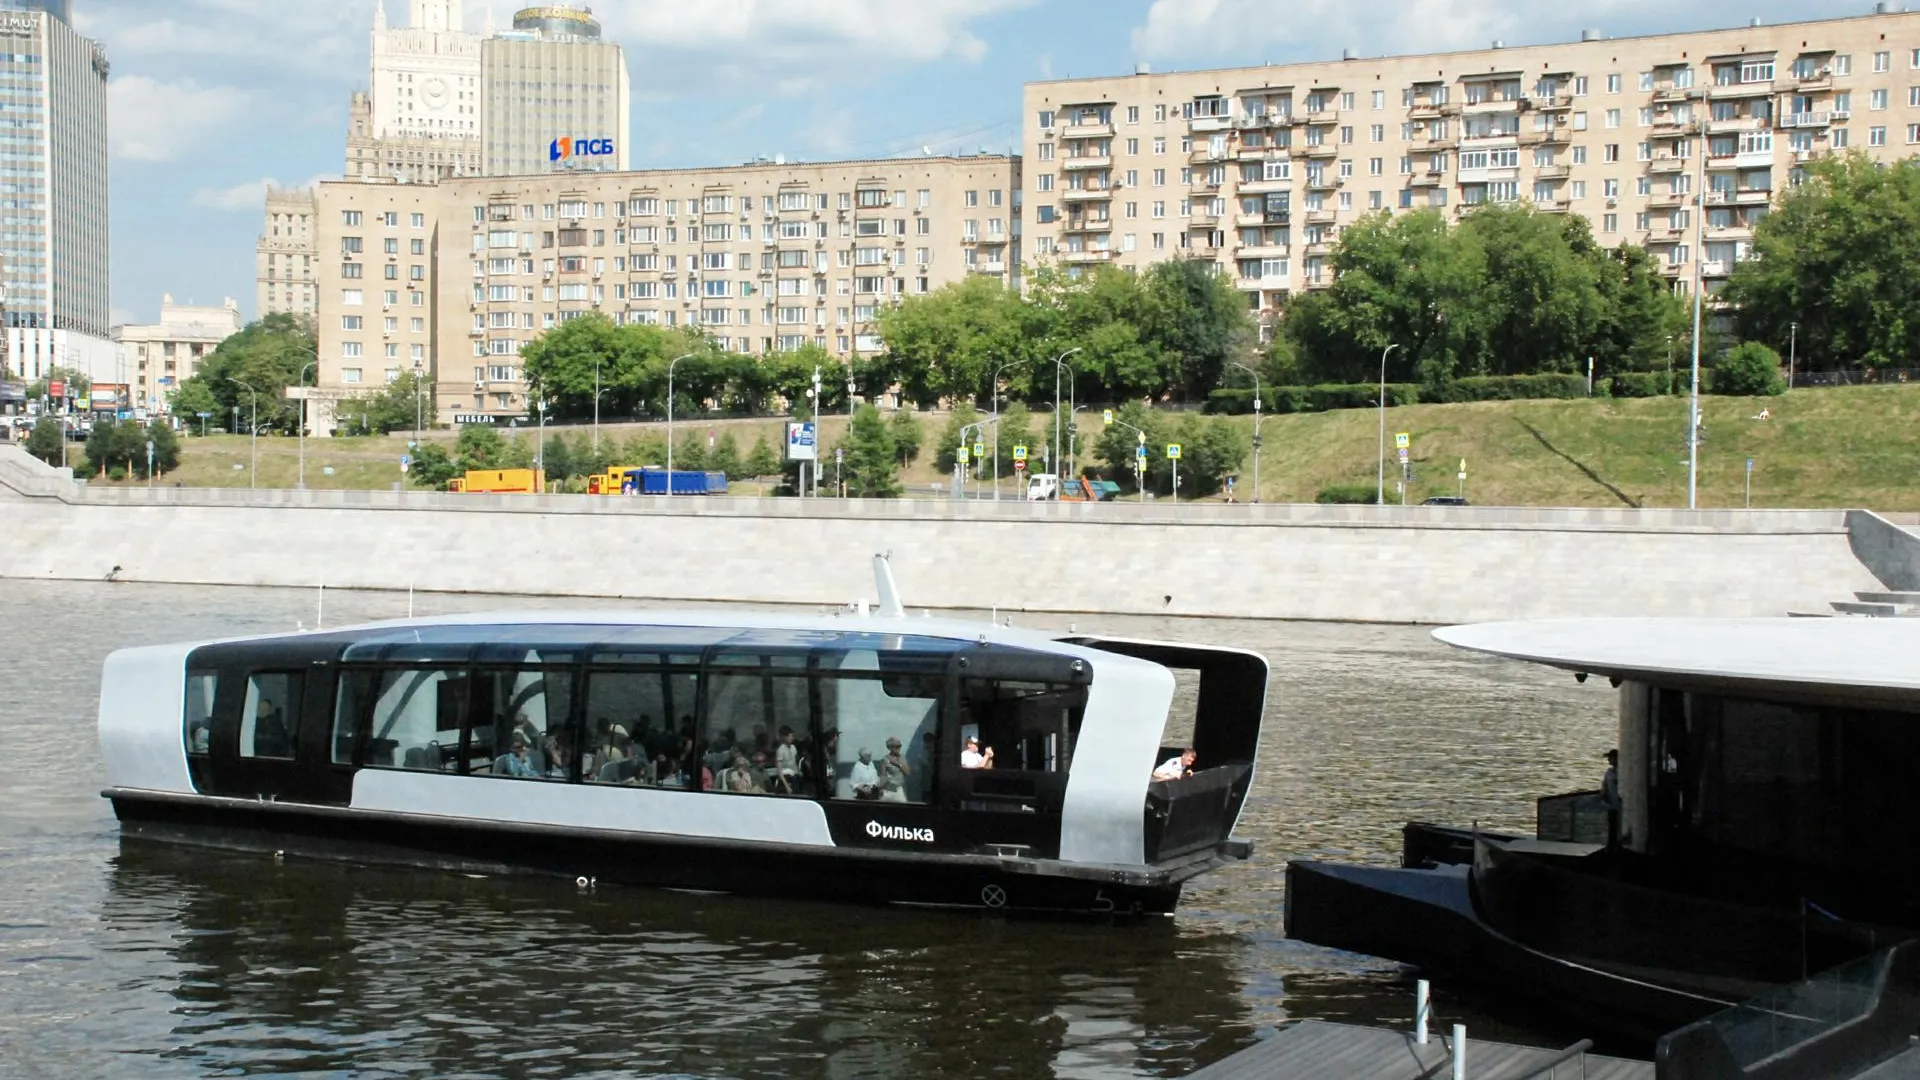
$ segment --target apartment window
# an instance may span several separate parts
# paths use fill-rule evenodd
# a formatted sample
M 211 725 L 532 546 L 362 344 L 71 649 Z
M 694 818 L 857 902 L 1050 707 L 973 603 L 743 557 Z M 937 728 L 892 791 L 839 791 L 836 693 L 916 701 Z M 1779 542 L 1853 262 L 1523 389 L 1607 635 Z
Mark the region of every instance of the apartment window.
M 1618 108 L 1606 110 L 1604 117 L 1604 127 L 1608 129 L 1616 129 L 1620 126 L 1621 112 Z
M 1138 124 L 1140 121 L 1140 110 L 1138 106 L 1129 106 L 1126 110 L 1126 123 L 1131 124 Z
M 1162 168 L 1152 170 L 1152 184 L 1157 187 L 1166 185 L 1166 170 Z
M 1882 147 L 1886 145 L 1886 128 L 1882 126 L 1873 126 L 1868 129 L 1869 139 L 1868 146 L 1873 147 Z
M 1920 124 L 1909 124 L 1907 127 L 1907 135 L 1906 140 L 1909 145 L 1920 143 Z
M 341 372 L 342 378 L 342 382 L 346 384 L 361 384 L 363 376 L 363 369 L 356 367 L 343 368 Z
M 1873 72 L 1878 73 L 1883 73 L 1890 70 L 1890 53 L 1886 51 L 1878 51 L 1873 54 Z
M 1575 131 L 1584 131 L 1589 129 L 1589 117 L 1587 112 L 1583 111 L 1579 111 L 1574 113 L 1572 117 L 1572 126 Z
M 1039 126 L 1043 128 L 1051 128 L 1055 126 L 1055 112 L 1052 110 L 1040 110 L 1038 116 Z
M 341 275 L 344 279 L 353 280 L 361 279 L 363 275 L 363 268 L 362 264 L 352 263 L 343 263 L 341 267 Z
M 1621 75 L 1616 73 L 1607 75 L 1606 88 L 1607 94 L 1620 94 L 1622 87 L 1622 79 Z
M 341 295 L 341 301 L 344 306 L 358 306 L 364 304 L 364 295 L 362 290 L 356 289 L 344 289 Z
M 344 210 L 342 213 L 342 224 L 348 227 L 360 227 L 363 221 L 363 215 L 361 211 L 357 210 Z
M 1643 232 L 1649 230 L 1651 226 L 1651 213 L 1644 211 L 1635 214 L 1635 231 Z
M 1588 163 L 1587 146 L 1581 145 L 1572 148 L 1571 157 L 1571 163 L 1574 165 L 1584 165 Z
M 1587 76 L 1576 76 L 1573 81 L 1573 95 L 1577 97 L 1587 96 L 1589 81 Z
M 1636 178 L 1636 195 L 1644 197 L 1652 195 L 1652 178 L 1643 176 Z
M 1340 109 L 1349 111 L 1355 109 L 1356 96 L 1354 92 L 1348 91 L 1340 94 Z
M 349 331 L 359 331 L 363 329 L 363 316 L 351 315 L 349 316 L 342 316 L 342 330 Z
M 1835 127 L 1830 133 L 1831 146 L 1835 149 L 1846 149 L 1850 144 L 1850 138 L 1849 129 L 1842 127 Z
M 1651 91 L 1654 87 L 1654 73 L 1650 71 L 1639 72 L 1638 79 L 1638 89 L 1643 92 Z
M 343 342 L 341 356 L 348 359 L 360 358 L 363 354 L 363 344 L 354 340 L 349 342 Z
M 1615 213 L 1605 213 L 1602 219 L 1602 231 L 1606 234 L 1616 234 L 1618 231 L 1618 215 Z
M 1653 120 L 1653 110 L 1649 107 L 1644 107 L 1639 110 L 1638 115 L 1637 126 L 1642 127 L 1652 126 Z
M 1605 144 L 1603 147 L 1603 163 L 1616 163 L 1620 160 L 1618 144 Z
M 1379 157 L 1369 158 L 1369 175 L 1375 177 L 1384 176 L 1384 159 Z
M 1152 141 L 1152 153 L 1155 155 L 1164 155 L 1167 151 L 1167 139 L 1164 137 L 1155 137 Z
M 411 216 L 411 227 L 417 229 L 425 227 L 425 215 L 422 213 L 413 213 Z
M 1884 89 L 1875 89 L 1870 92 L 1870 109 L 1876 111 L 1888 108 L 1889 91 Z
M 1167 106 L 1163 104 L 1156 104 L 1153 110 L 1153 119 L 1157 122 L 1164 122 L 1167 118 Z

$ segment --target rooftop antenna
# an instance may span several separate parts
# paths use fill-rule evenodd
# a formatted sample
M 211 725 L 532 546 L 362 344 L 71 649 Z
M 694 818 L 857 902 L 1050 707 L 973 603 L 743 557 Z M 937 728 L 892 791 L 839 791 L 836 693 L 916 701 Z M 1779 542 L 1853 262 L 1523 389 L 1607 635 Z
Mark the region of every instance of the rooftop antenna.
M 877 597 L 876 614 L 884 618 L 905 618 L 905 612 L 893 576 L 890 564 L 890 554 L 876 554 L 873 558 L 873 568 L 875 576 Z

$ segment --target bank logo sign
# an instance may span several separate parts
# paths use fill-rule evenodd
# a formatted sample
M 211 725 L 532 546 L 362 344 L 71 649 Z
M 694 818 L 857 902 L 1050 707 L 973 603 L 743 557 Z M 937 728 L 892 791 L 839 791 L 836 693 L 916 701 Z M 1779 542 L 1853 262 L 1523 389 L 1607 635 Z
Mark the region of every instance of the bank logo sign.
M 561 137 L 551 142 L 549 154 L 551 162 L 560 162 L 580 158 L 603 157 L 615 154 L 615 145 L 613 139 L 585 139 L 570 137 Z

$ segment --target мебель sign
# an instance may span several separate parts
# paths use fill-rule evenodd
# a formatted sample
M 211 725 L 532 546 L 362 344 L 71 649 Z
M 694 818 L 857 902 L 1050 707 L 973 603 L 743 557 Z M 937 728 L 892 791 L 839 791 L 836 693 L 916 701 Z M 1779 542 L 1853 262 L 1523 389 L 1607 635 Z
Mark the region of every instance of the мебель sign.
M 610 156 L 615 153 L 615 144 L 613 139 L 590 139 L 570 137 L 561 137 L 554 140 L 550 146 L 550 161 L 557 162 L 580 157 L 593 157 Z

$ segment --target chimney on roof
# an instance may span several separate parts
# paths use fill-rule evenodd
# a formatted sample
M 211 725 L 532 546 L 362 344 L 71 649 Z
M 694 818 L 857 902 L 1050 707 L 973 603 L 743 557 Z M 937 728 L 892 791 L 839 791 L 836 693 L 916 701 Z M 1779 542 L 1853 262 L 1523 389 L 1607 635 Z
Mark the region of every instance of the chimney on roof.
M 1762 20 L 1758 17 L 1752 17 L 1749 21 L 1749 28 L 1759 28 L 1762 24 Z
M 1358 55 L 1356 50 L 1352 48 L 1344 48 L 1342 57 L 1343 61 L 1350 61 L 1358 59 Z
M 1135 75 L 1151 75 L 1151 65 L 1146 62 L 1140 62 L 1136 64 Z
M 1602 35 L 1600 29 L 1586 29 L 1581 32 L 1581 36 L 1580 40 L 1583 42 L 1595 42 L 1601 40 Z

